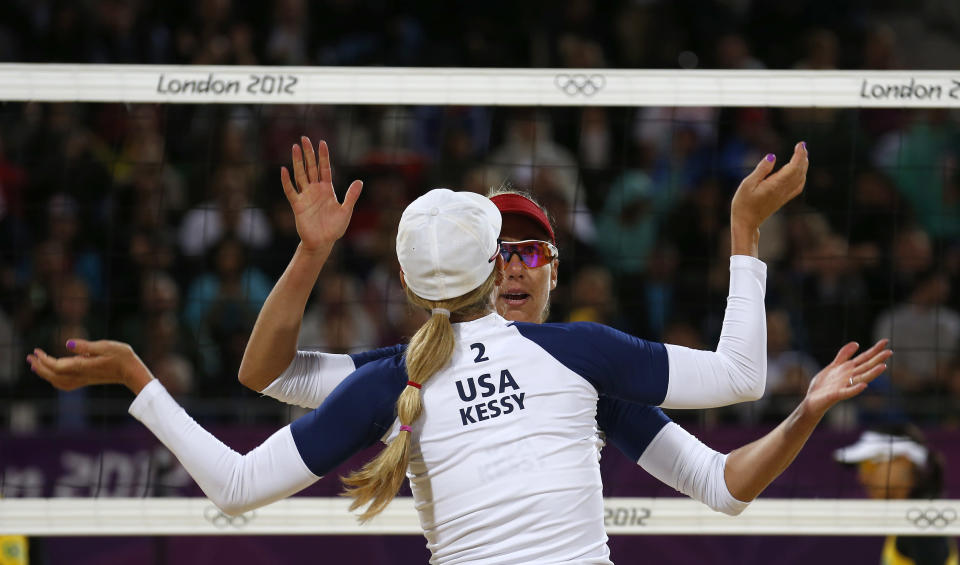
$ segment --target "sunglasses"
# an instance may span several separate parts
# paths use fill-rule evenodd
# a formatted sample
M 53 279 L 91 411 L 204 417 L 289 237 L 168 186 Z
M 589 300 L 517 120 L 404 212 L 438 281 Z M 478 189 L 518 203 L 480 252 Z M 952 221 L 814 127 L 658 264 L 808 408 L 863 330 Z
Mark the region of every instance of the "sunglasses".
M 545 265 L 551 261 L 558 258 L 558 250 L 552 243 L 539 240 L 526 240 L 514 242 L 500 242 L 500 254 L 505 263 L 509 263 L 515 254 L 519 257 L 524 266 L 528 268 L 536 268 Z

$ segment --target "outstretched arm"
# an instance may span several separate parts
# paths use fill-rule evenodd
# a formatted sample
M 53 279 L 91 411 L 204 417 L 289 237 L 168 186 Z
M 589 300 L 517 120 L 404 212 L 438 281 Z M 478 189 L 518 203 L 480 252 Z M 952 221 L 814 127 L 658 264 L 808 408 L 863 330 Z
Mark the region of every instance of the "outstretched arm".
M 790 465 L 828 409 L 839 402 L 857 395 L 867 388 L 869 383 L 886 370 L 885 361 L 893 354 L 886 346 L 889 340 L 883 339 L 867 350 L 851 360 L 859 345 L 850 343 L 841 348 L 833 362 L 818 373 L 811 382 L 806 397 L 788 418 L 772 431 L 763 437 L 728 454 L 725 472 L 726 482 L 734 496 L 742 500 L 752 500 Z
M 295 187 L 285 166 L 281 170 L 281 183 L 295 215 L 297 229 L 301 241 L 289 265 L 274 287 L 261 309 L 246 347 L 239 372 L 239 382 L 254 390 L 261 391 L 289 367 L 296 354 L 297 340 L 306 303 L 317 278 L 335 243 L 345 232 L 362 188 L 362 181 L 354 181 L 348 189 L 343 204 L 338 201 L 333 188 L 329 151 L 325 142 L 321 140 L 315 154 L 309 139 L 302 136 L 300 145 L 293 145 L 292 152 Z
M 598 408 L 598 423 L 606 434 L 608 441 L 658 480 L 720 512 L 737 515 L 778 476 L 789 466 L 824 413 L 835 403 L 860 393 L 866 385 L 885 369 L 883 362 L 892 354 L 883 340 L 851 361 L 846 361 L 856 348 L 853 344 L 843 347 L 834 362 L 820 373 L 811 385 L 807 397 L 787 420 L 765 436 L 726 455 L 711 449 L 667 417 L 659 408 L 629 403 L 602 396 Z
M 71 340 L 67 347 L 79 355 L 55 359 L 39 349 L 27 357 L 32 369 L 58 389 L 69 390 L 92 384 L 123 384 L 137 395 L 128 411 L 140 421 L 173 453 L 211 501 L 228 514 L 238 514 L 286 497 L 308 486 L 359 450 L 372 444 L 382 435 L 394 418 L 392 405 L 406 381 L 383 371 L 370 371 L 353 379 L 334 393 L 324 407 L 280 429 L 255 449 L 244 455 L 235 452 L 195 422 L 166 391 L 128 345 L 119 342 Z
M 712 509 L 730 515 L 737 515 L 750 503 L 739 500 L 732 495 L 724 479 L 724 467 L 727 456 L 712 449 L 671 420 L 657 407 L 631 403 L 608 397 L 601 397 L 598 403 L 598 424 L 605 434 L 606 440 L 651 475 L 677 491 L 707 505 Z
M 731 203 L 731 252 L 729 293 L 720 340 L 715 351 L 701 351 L 667 344 L 670 382 L 662 406 L 669 408 L 706 408 L 759 399 L 763 395 L 766 375 L 766 324 L 764 302 L 766 279 L 766 265 L 758 259 L 759 227 L 765 220 L 802 191 L 809 163 L 805 144 L 797 143 L 790 162 L 773 174 L 775 158 L 772 154 L 762 159 L 753 172 L 742 181 Z

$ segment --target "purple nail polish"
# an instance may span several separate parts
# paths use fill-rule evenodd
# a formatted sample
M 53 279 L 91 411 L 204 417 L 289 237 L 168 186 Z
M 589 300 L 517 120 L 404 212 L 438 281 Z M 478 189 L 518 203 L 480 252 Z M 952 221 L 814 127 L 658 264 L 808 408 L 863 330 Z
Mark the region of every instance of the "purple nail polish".
M 807 145 L 805 141 L 803 142 L 801 142 L 801 144 L 804 150 L 807 151 Z
M 74 340 L 69 340 L 66 345 L 67 345 L 67 348 L 72 350 L 73 349 L 75 348 L 76 344 Z
M 773 162 L 775 159 L 776 158 L 774 154 L 770 153 L 765 156 L 765 159 L 769 162 Z

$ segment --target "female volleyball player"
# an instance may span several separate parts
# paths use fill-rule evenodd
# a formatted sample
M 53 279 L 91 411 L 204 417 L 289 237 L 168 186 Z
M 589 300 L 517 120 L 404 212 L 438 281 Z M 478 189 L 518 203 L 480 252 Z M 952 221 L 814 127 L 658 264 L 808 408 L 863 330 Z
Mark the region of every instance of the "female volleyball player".
M 669 408 L 708 408 L 762 397 L 766 370 L 766 333 L 763 301 L 767 266 L 758 260 L 759 225 L 803 189 L 808 163 L 806 147 L 798 142 L 790 161 L 773 175 L 775 156 L 768 154 L 742 182 L 731 203 L 731 281 L 722 334 L 716 351 L 699 351 L 670 345 L 666 346 L 670 380 L 662 405 Z M 321 373 L 329 368 L 341 377 L 357 365 L 349 358 L 298 355 L 296 345 L 304 308 L 318 275 L 336 240 L 344 234 L 363 184 L 359 181 L 352 182 L 341 205 L 333 193 L 331 166 L 327 145 L 321 141 L 315 154 L 310 139 L 301 138 L 301 145 L 293 145 L 295 187 L 286 168 L 281 171 L 281 183 L 294 211 L 301 242 L 292 259 L 263 306 L 251 334 L 240 369 L 240 382 L 260 391 L 288 369 L 299 375 Z M 531 295 L 510 278 L 496 302 L 506 318 L 518 321 L 540 321 L 536 303 L 546 304 L 544 297 Z M 551 286 L 555 283 L 556 263 L 550 268 Z M 268 395 L 283 396 L 283 391 L 269 390 Z M 550 292 L 537 285 L 536 292 Z
M 303 243 L 259 316 L 240 371 L 240 382 L 253 389 L 291 404 L 315 409 L 358 365 L 403 351 L 402 345 L 357 355 L 338 355 L 312 351 L 296 351 L 297 334 L 306 299 L 329 249 L 343 232 L 359 188 L 358 182 L 352 184 L 342 207 L 335 199 L 329 177 L 329 151 L 322 141 L 315 156 L 309 138 L 293 147 L 293 167 L 296 189 L 285 169 L 280 177 L 293 209 Z M 774 479 L 765 466 L 755 465 L 753 449 L 736 450 L 728 456 L 713 451 L 673 422 L 658 408 L 601 396 L 596 419 L 605 439 L 659 480 L 719 511 L 736 515 Z M 685 348 L 666 345 L 668 357 L 672 357 L 671 380 L 681 371 L 691 371 L 690 355 L 717 361 L 717 382 L 724 382 L 722 371 L 732 366 L 733 379 L 750 380 L 737 374 L 737 364 L 729 359 L 741 359 L 740 366 L 757 369 L 761 385 L 764 378 L 766 354 L 763 303 L 763 265 L 756 257 L 758 224 L 802 188 L 806 148 L 798 143 L 792 160 L 779 174 L 768 177 L 773 168 L 773 159 L 764 159 L 742 185 L 732 208 L 733 254 L 743 254 L 731 260 L 731 299 L 718 352 L 693 352 Z M 496 302 L 498 312 L 510 321 L 541 323 L 546 319 L 549 296 L 557 281 L 559 262 L 553 229 L 545 211 L 531 199 L 519 193 L 506 192 L 490 197 L 502 213 L 501 251 L 506 267 L 504 284 L 499 287 Z M 319 259 L 305 269 L 303 258 L 309 249 L 320 249 Z M 728 390 L 717 403 L 736 402 L 736 394 Z M 685 406 L 710 405 L 696 395 Z M 306 210 L 322 209 L 324 213 L 307 217 Z M 764 454 L 776 460 L 781 454 L 768 450 Z M 279 356 L 266 355 L 267 351 L 282 352 Z M 702 391 L 692 386 L 693 395 Z M 289 354 L 293 360 L 283 365 Z
M 27 360 L 38 374 L 63 390 L 101 382 L 123 383 L 138 396 L 129 410 L 173 451 L 209 497 L 227 512 L 235 513 L 268 503 L 304 488 L 357 451 L 386 437 L 390 444 L 373 461 L 344 480 L 356 507 L 366 506 L 364 520 L 381 511 L 395 495 L 406 472 L 434 562 L 516 563 L 547 562 L 609 563 L 604 530 L 595 422 L 597 392 L 639 403 L 660 403 L 669 388 L 665 348 L 595 324 L 533 324 L 508 322 L 493 311 L 492 293 L 503 281 L 503 259 L 499 250 L 500 212 L 486 197 L 437 189 L 417 199 L 403 212 L 397 236 L 397 252 L 409 301 L 432 312 L 430 318 L 413 337 L 406 352 L 366 363 L 345 380 L 319 408 L 279 431 L 246 456 L 237 455 L 196 424 L 168 394 L 128 346 L 115 342 L 69 341 L 68 346 L 78 356 L 56 359 L 37 349 Z M 811 428 L 831 404 L 860 391 L 883 370 L 888 351 L 850 361 L 856 344 L 848 344 L 816 379 L 795 426 Z

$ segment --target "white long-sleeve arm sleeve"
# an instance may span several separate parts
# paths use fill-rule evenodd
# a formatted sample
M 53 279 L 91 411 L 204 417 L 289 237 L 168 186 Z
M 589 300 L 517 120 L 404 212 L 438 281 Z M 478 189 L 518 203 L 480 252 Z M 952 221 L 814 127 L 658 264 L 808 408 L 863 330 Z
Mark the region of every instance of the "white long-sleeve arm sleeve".
M 765 385 L 767 357 L 767 339 L 765 305 L 766 265 L 758 259 L 748 256 L 737 255 L 730 258 L 730 274 L 729 291 L 721 335 L 716 351 L 705 351 L 667 344 L 669 379 L 666 396 L 661 406 L 668 408 L 706 408 L 723 406 L 739 402 L 756 400 L 762 397 Z
M 356 369 L 354 362 L 350 355 L 325 353 L 318 351 L 310 351 L 298 350 L 292 362 L 285 371 L 260 392 L 285 403 L 313 409 L 318 407 L 337 386 Z
M 738 500 L 730 493 L 724 478 L 725 463 L 727 456 L 713 450 L 675 423 L 669 421 L 655 437 L 639 459 L 638 464 L 651 475 L 680 492 L 707 505 L 714 510 L 730 515 L 739 515 L 750 503 Z
M 211 501 L 227 514 L 235 515 L 289 496 L 305 488 L 319 479 L 306 467 L 294 442 L 289 425 L 273 434 L 259 446 L 245 455 L 240 455 L 197 424 L 167 392 L 158 380 L 154 380 L 144 387 L 129 408 L 130 414 L 140 421 L 173 453 Z

